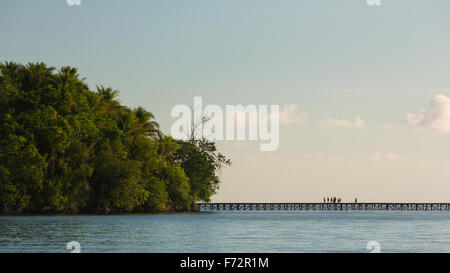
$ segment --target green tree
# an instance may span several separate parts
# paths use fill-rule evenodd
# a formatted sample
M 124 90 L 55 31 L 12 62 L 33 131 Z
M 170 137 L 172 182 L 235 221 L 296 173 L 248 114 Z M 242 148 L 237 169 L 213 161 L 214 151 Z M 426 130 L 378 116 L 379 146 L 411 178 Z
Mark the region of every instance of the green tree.
M 191 194 L 196 201 L 199 200 L 209 202 L 212 195 L 216 193 L 219 187 L 220 181 L 220 172 L 223 166 L 231 165 L 231 161 L 217 151 L 215 143 L 204 139 L 201 140 L 179 141 L 181 148 L 173 155 L 173 160 L 181 165 L 189 179 Z

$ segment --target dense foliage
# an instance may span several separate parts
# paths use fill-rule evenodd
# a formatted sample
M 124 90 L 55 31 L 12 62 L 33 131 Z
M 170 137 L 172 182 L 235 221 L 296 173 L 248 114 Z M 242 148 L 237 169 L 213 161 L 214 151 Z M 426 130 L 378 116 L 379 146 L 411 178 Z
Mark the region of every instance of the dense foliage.
M 189 210 L 195 201 L 208 201 L 216 191 L 220 182 L 218 174 L 222 166 L 231 163 L 216 150 L 215 144 L 204 140 L 180 141 L 163 135 L 154 119 L 153 114 L 140 107 L 132 109 L 120 104 L 117 99 L 118 91 L 98 85 L 95 91 L 90 91 L 84 79 L 80 78 L 75 67 L 63 67 L 58 71 L 41 63 L 31 63 L 27 65 L 6 62 L 0 64 L 0 209 L 30 212 L 85 212 L 162 211 Z

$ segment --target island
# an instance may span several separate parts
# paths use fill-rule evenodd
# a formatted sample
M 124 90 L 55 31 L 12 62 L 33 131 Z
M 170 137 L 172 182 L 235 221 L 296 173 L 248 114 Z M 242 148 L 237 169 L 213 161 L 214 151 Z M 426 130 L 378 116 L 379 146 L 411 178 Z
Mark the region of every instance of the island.
M 94 91 L 89 88 L 85 78 L 80 78 L 77 68 L 69 66 L 62 67 L 58 70 L 43 63 L 29 63 L 24 65 L 13 62 L 2 62 L 0 66 L 0 212 L 5 213 L 109 213 L 132 212 L 175 212 L 196 210 L 195 202 L 209 202 L 211 197 L 218 189 L 220 182 L 219 170 L 232 162 L 217 150 L 215 143 L 204 139 L 178 140 L 163 134 L 153 114 L 142 107 L 131 108 L 121 104 L 118 99 L 118 91 L 98 84 Z

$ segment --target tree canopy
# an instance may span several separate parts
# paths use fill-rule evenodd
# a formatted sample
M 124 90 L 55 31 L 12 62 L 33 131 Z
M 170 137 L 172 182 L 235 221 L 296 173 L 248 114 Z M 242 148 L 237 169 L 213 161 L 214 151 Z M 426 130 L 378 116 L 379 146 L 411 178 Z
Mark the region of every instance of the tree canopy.
M 31 63 L 23 65 L 12 62 L 0 63 L 0 209 L 29 212 L 78 212 L 173 211 L 188 211 L 195 201 L 209 201 L 212 195 L 216 193 L 220 183 L 219 171 L 231 162 L 217 151 L 215 143 L 204 140 L 180 141 L 164 135 L 153 114 L 142 107 L 130 108 L 121 104 L 117 97 L 119 92 L 109 87 L 97 86 L 95 91 L 90 90 L 84 78 L 80 78 L 77 68 L 66 66 L 58 70 L 43 63 Z

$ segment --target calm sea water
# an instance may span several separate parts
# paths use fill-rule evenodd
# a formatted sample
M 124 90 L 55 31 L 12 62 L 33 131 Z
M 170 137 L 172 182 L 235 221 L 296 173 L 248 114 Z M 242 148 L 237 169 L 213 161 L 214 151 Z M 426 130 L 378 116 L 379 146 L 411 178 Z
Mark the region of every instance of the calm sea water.
M 395 211 L 224 211 L 180 214 L 153 214 L 94 216 L 90 215 L 66 216 L 0 216 L 0 252 L 69 252 L 65 245 L 70 241 L 80 242 L 82 252 L 370 252 L 366 248 L 368 241 L 380 242 L 381 252 L 450 252 L 450 213 L 435 211 L 419 212 Z

